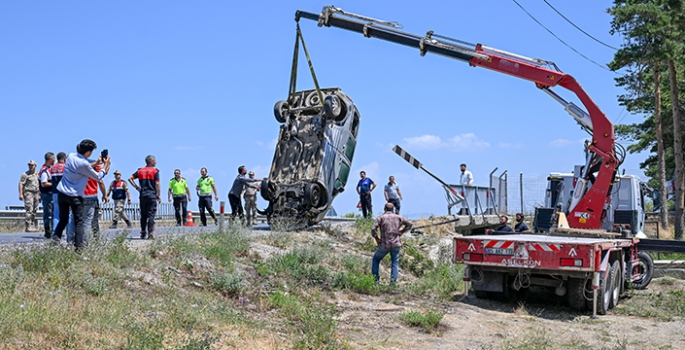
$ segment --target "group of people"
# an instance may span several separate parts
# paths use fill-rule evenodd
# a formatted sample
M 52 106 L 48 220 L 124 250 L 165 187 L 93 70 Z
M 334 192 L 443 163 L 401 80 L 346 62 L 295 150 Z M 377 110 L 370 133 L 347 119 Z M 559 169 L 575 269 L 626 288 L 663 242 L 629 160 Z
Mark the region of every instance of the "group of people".
M 128 228 L 132 228 L 132 224 L 124 211 L 125 203 L 131 204 L 131 195 L 128 188 L 129 184 L 139 192 L 141 238 L 154 239 L 156 206 L 161 201 L 160 176 L 155 156 L 149 154 L 145 159 L 146 166 L 138 169 L 128 179 L 128 185 L 122 178 L 122 173 L 118 170 L 114 171 L 115 178 L 107 189 L 103 180 L 109 172 L 111 163 L 108 151 L 103 151 L 94 161 L 90 159 L 97 146 L 94 141 L 86 139 L 77 144 L 76 152 L 72 154 L 47 152 L 44 157 L 46 163 L 36 172 L 37 163 L 31 159 L 28 164 L 28 170 L 21 174 L 19 185 L 19 199 L 24 202 L 26 211 L 25 220 L 25 230 L 30 233 L 40 230 L 35 226 L 38 203 L 43 202 L 43 226 L 45 238 L 60 241 L 67 228 L 67 241 L 74 244 L 77 249 L 82 248 L 89 233 L 98 234 L 99 230 L 100 198 L 98 198 L 98 189 L 102 194 L 102 201 L 106 203 L 113 199 L 115 208 L 111 228 L 116 228 L 119 222 L 124 222 Z M 252 170 L 246 178 L 247 171 L 246 166 L 240 166 L 229 195 L 233 220 L 238 216 L 243 220 L 244 214 L 240 199 L 244 195 L 248 226 L 257 215 L 257 203 L 256 194 L 260 189 L 258 183 L 263 179 L 255 179 Z M 173 202 L 176 222 L 178 226 L 187 224 L 187 203 L 192 200 L 189 187 L 180 170 L 176 169 L 169 185 L 168 196 L 169 202 Z M 218 192 L 213 178 L 208 175 L 207 168 L 202 168 L 195 188 L 197 192 L 202 226 L 208 225 L 205 211 L 218 223 L 216 215 L 212 207 L 212 195 L 218 201 Z
M 372 206 L 372 200 L 371 193 L 377 186 L 373 180 L 367 177 L 365 171 L 361 171 L 360 176 L 361 178 L 358 183 L 356 189 L 360 197 L 360 201 L 359 201 L 362 212 L 364 218 L 373 217 Z M 399 187 L 395 180 L 394 176 L 389 176 L 389 181 L 384 188 L 384 195 L 386 202 L 393 204 L 393 209 L 394 213 L 399 214 L 401 206 L 401 201 L 403 198 Z

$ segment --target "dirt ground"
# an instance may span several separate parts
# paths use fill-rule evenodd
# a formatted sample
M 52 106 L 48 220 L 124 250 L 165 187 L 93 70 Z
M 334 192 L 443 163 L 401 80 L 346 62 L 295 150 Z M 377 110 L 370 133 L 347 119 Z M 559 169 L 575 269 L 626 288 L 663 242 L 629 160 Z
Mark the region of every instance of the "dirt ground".
M 530 293 L 523 302 L 509 303 L 493 300 L 479 299 L 471 295 L 464 297 L 463 291 L 457 291 L 451 301 L 438 301 L 431 297 L 410 297 L 400 292 L 388 292 L 375 296 L 339 291 L 329 293 L 329 303 L 336 306 L 340 338 L 346 339 L 351 348 L 360 349 L 539 349 L 685 349 L 685 325 L 681 317 L 639 317 L 622 310 L 638 307 L 637 300 L 648 300 L 649 296 L 672 292 L 685 294 L 685 281 L 666 277 L 667 281 L 655 279 L 645 291 L 630 291 L 628 296 L 624 296 L 616 310 L 610 310 L 607 315 L 593 320 L 588 313 L 578 313 L 565 306 L 559 298 L 546 292 Z M 362 238 L 342 230 L 333 235 L 325 230 L 296 233 L 291 238 L 295 241 L 309 241 L 315 238 L 333 240 L 331 247 L 338 252 L 368 255 L 370 264 L 372 254 L 357 251 L 354 243 Z M 436 310 L 445 313 L 437 332 L 427 333 L 418 328 L 408 326 L 399 319 L 401 312 L 409 310 L 423 311 Z M 253 242 L 251 247 L 265 260 L 286 250 L 261 242 Z M 400 270 L 400 287 L 410 282 L 412 277 Z M 268 323 L 268 316 L 255 309 L 252 316 Z M 440 232 L 441 239 L 435 239 L 435 245 L 449 241 L 450 234 Z M 264 231 L 251 231 L 255 238 L 269 234 Z M 132 245 L 144 245 L 148 242 L 133 240 Z M 436 247 L 426 247 L 430 250 Z

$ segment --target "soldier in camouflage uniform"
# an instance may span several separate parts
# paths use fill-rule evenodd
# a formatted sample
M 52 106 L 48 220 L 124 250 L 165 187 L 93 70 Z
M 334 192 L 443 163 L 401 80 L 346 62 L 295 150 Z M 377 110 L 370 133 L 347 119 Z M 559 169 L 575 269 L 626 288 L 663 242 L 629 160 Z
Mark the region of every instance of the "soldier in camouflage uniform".
M 111 182 L 107 195 L 109 198 L 110 194 L 113 201 L 114 199 L 115 207 L 112 222 L 110 229 L 116 229 L 119 220 L 123 220 L 126 224 L 128 228 L 132 228 L 132 224 L 128 217 L 124 211 L 124 205 L 126 201 L 131 205 L 131 196 L 127 185 L 125 181 L 121 180 L 121 171 L 117 170 L 114 172 L 115 180 Z
M 25 225 L 26 232 L 36 232 L 35 221 L 36 213 L 40 199 L 39 190 L 39 185 L 40 185 L 35 161 L 31 160 L 28 164 L 28 170 L 22 174 L 19 183 L 19 200 L 24 201 L 26 213 L 25 216 Z
M 248 226 L 255 223 L 257 212 L 257 197 L 256 195 L 259 190 L 259 185 L 253 183 L 249 183 L 245 185 L 244 199 L 245 203 L 245 208 L 247 219 L 247 224 Z M 255 174 L 251 170 L 248 175 L 250 179 L 254 179 Z

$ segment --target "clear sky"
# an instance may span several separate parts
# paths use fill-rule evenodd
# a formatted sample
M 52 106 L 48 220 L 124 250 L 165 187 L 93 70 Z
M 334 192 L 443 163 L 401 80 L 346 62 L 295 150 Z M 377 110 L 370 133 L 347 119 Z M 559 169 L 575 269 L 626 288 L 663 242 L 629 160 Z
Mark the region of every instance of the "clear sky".
M 225 200 L 239 165 L 244 164 L 260 177 L 268 176 L 279 126 L 273 115 L 273 104 L 287 97 L 295 29 L 294 14 L 297 9 L 319 12 L 326 2 L 304 1 L 131 1 L 105 2 L 5 1 L 0 4 L 0 117 L 2 121 L 0 172 L 0 206 L 20 204 L 16 185 L 30 158 L 41 164 L 45 151 L 74 153 L 76 144 L 86 137 L 96 141 L 100 149 L 108 148 L 114 165 L 126 177 L 143 165 L 146 154 L 156 155 L 164 193 L 176 167 L 192 184 L 198 179 L 200 167 L 207 167 L 217 184 L 221 200 Z M 459 182 L 458 164 L 464 162 L 473 173 L 476 185 L 488 185 L 487 175 L 496 167 L 511 174 L 544 177 L 551 172 L 570 171 L 584 160 L 582 141 L 587 137 L 563 108 L 529 82 L 436 55 L 420 56 L 417 50 L 334 28 L 320 28 L 312 21 L 302 20 L 301 26 L 321 86 L 339 86 L 356 102 L 362 117 L 358 145 L 347 190 L 336 198 L 334 206 L 340 214 L 356 211 L 358 171 L 363 170 L 381 186 L 393 174 L 404 195 L 403 212 L 409 214 L 447 214 L 441 186 L 423 172 L 414 169 L 391 151 L 392 145 L 399 144 L 447 182 Z M 627 115 L 615 98 L 623 91 L 615 86 L 616 74 L 598 67 L 566 47 L 527 16 L 512 0 L 458 1 L 365 1 L 337 0 L 335 5 L 347 11 L 401 23 L 408 33 L 422 34 L 429 30 L 453 38 L 553 61 L 565 72 L 575 76 L 612 122 L 639 122 L 644 116 Z M 541 0 L 518 0 L 520 4 L 571 46 L 602 65 L 610 61 L 615 51 L 590 39 L 561 18 Z M 586 32 L 618 48 L 623 39 L 609 34 L 611 17 L 605 10 L 613 3 L 607 0 L 548 1 Z M 627 173 L 643 175 L 638 166 L 646 155 L 629 155 L 623 167 Z M 298 89 L 314 87 L 301 54 Z M 383 200 L 381 190 L 373 197 L 378 211 Z M 558 87 L 554 90 L 573 101 L 573 95 Z

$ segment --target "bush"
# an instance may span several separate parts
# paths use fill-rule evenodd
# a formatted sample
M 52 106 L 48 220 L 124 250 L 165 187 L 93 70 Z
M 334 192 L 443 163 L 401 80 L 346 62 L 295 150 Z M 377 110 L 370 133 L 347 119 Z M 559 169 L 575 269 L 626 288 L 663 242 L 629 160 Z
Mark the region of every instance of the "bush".
M 223 272 L 215 273 L 210 276 L 210 282 L 213 287 L 217 290 L 221 292 L 225 295 L 230 297 L 239 295 L 243 291 L 245 287 L 243 280 L 243 277 L 239 274 L 230 274 Z

